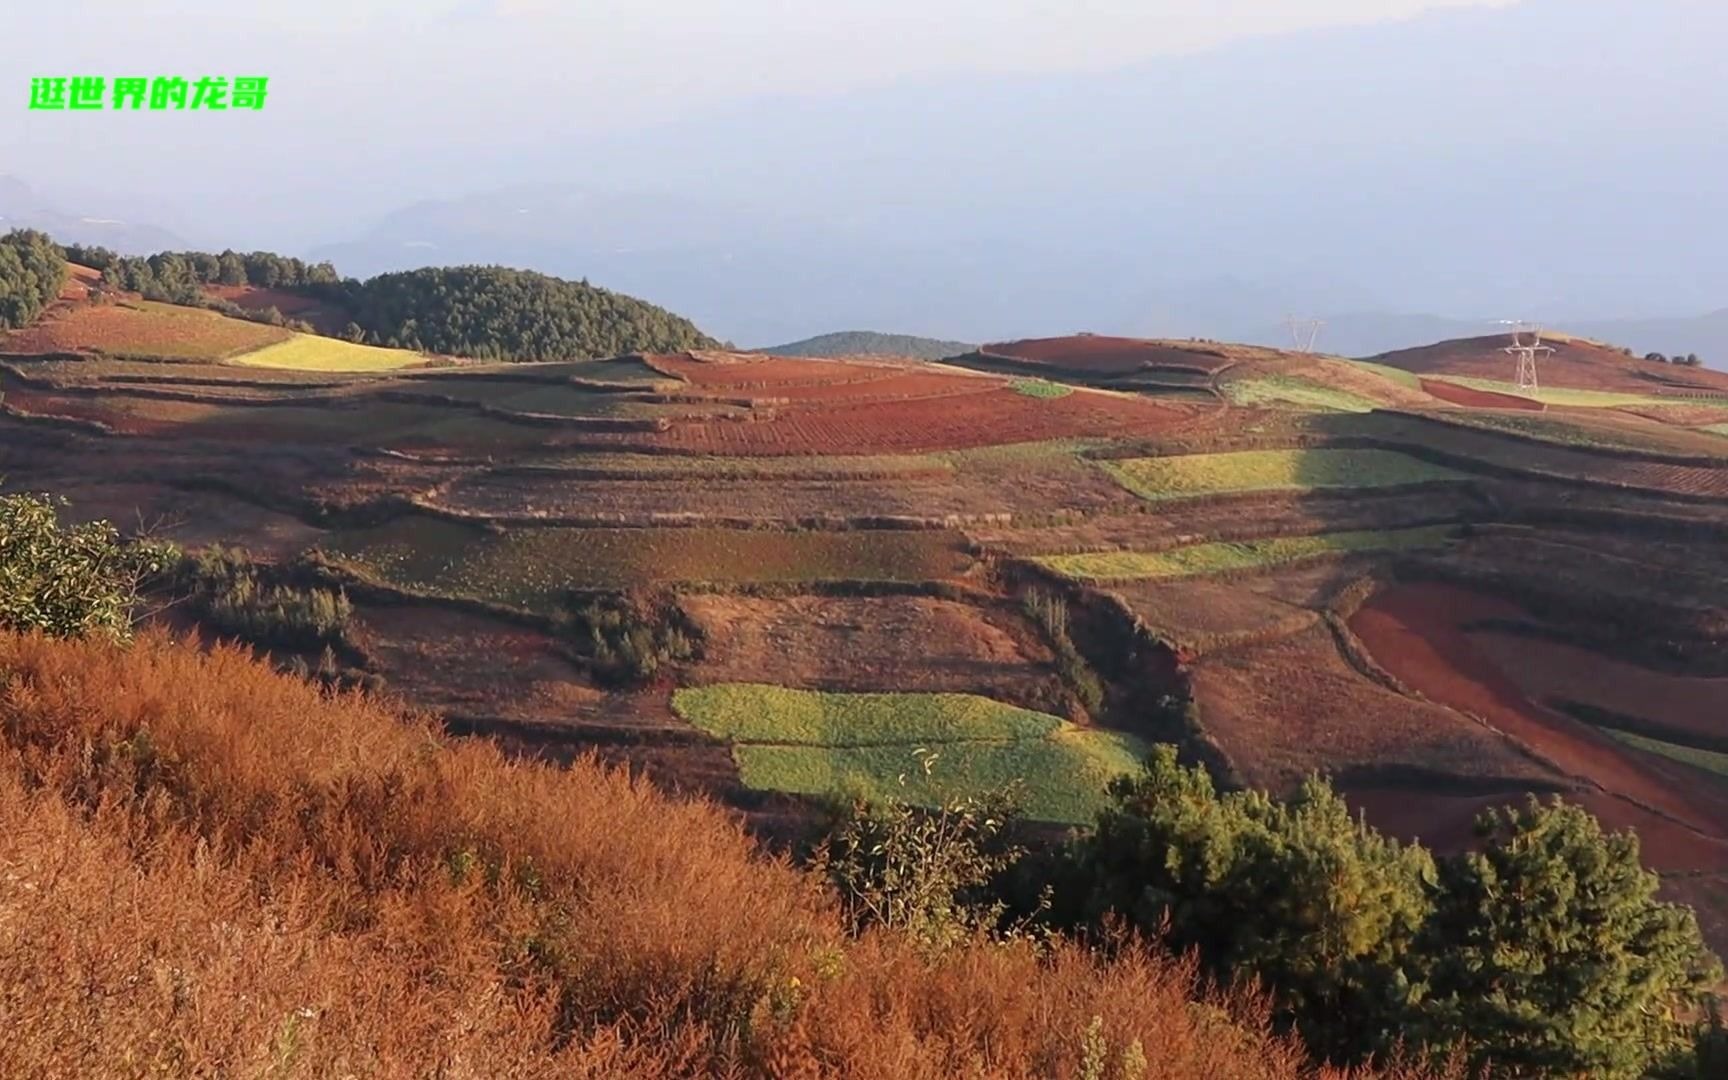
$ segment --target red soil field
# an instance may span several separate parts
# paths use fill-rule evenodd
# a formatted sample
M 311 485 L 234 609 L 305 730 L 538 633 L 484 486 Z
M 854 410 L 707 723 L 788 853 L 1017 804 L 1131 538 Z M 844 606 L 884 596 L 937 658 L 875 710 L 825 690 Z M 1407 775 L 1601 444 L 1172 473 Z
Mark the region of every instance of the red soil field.
M 58 300 L 65 303 L 76 303 L 87 299 L 91 290 L 101 279 L 103 273 L 92 268 L 69 263 L 69 275 L 58 296 Z
M 1562 771 L 1613 798 L 1601 804 L 1601 815 L 1638 826 L 1651 864 L 1677 868 L 1728 870 L 1728 790 L 1703 771 L 1626 747 L 1596 729 L 1530 701 L 1471 640 L 1461 627 L 1482 619 L 1521 617 L 1518 607 L 1487 595 L 1444 584 L 1399 585 L 1378 594 L 1349 623 L 1380 665 L 1430 699 L 1478 716 L 1551 762 Z
M 1539 361 L 1542 381 L 1554 387 L 1647 394 L 1686 390 L 1728 393 L 1728 373 L 1657 363 L 1625 355 L 1620 350 L 1580 340 L 1553 340 L 1544 342 L 1556 351 Z M 1515 368 L 1514 358 L 1502 351 L 1511 343 L 1508 334 L 1455 340 L 1428 346 L 1390 352 L 1369 359 L 1421 375 L 1454 375 L 1510 381 Z
M 1181 367 L 1212 373 L 1229 366 L 1231 362 L 1227 356 L 1201 345 L 1189 347 L 1148 340 L 1107 336 L 1078 335 L 1068 337 L 1033 339 L 985 345 L 979 350 L 983 355 L 1001 357 L 1020 362 L 1042 364 L 1091 374 L 1126 375 L 1150 366 Z
M 1530 699 L 1535 701 L 1568 700 L 1594 706 L 1708 740 L 1728 741 L 1728 678 L 1704 678 L 1673 675 L 1624 662 L 1574 645 L 1497 632 L 1477 632 L 1470 635 L 1477 648 L 1500 667 Z
M 1038 399 L 1004 388 L 964 396 L 836 405 L 830 408 L 792 410 L 771 420 L 752 422 L 684 422 L 663 433 L 626 433 L 602 438 L 625 445 L 655 445 L 695 452 L 735 455 L 836 455 L 945 450 L 1065 438 L 1152 435 L 1186 419 L 1186 410 L 1130 396 L 1078 391 L 1057 399 Z
M 1479 813 L 1490 808 L 1523 805 L 1529 794 L 1514 789 L 1490 794 L 1449 794 L 1414 790 L 1408 785 L 1396 787 L 1366 786 L 1342 791 L 1350 806 L 1364 813 L 1374 827 L 1407 841 L 1418 840 L 1438 853 L 1453 853 L 1473 848 L 1477 841 L 1473 825 Z M 1593 791 L 1564 792 L 1565 801 L 1581 806 L 1600 820 L 1605 830 L 1633 829 L 1640 835 L 1642 859 L 1649 868 L 1660 873 L 1683 873 L 1703 867 L 1720 868 L 1728 858 L 1728 843 L 1699 833 L 1615 796 Z
M 653 354 L 640 358 L 652 369 L 704 389 L 724 388 L 738 390 L 773 390 L 772 396 L 785 396 L 780 389 L 797 386 L 821 387 L 889 378 L 907 370 L 904 366 L 888 364 L 869 364 L 857 362 L 741 355 L 719 357 L 690 354 Z
M 273 307 L 284 316 L 308 322 L 323 334 L 339 333 L 350 319 L 349 313 L 312 298 L 284 291 L 257 286 L 204 285 L 204 293 L 208 296 L 225 300 L 247 311 L 261 311 Z
M 1547 410 L 1545 403 L 1529 398 L 1474 389 L 1442 380 L 1432 379 L 1421 379 L 1420 384 L 1423 390 L 1432 396 L 1448 403 L 1474 408 L 1511 409 L 1541 412 Z
M 1418 440 L 1437 449 L 1536 474 L 1602 482 L 1634 488 L 1712 498 L 1728 498 L 1728 462 L 1721 466 L 1676 464 L 1569 449 L 1558 445 L 1521 440 L 1453 423 L 1445 427 L 1433 426 L 1424 429 Z
M 78 305 L 57 308 L 29 327 L 0 336 L 0 352 L 27 354 L 87 352 L 146 355 L 213 361 L 288 339 L 288 330 L 221 316 L 217 313 L 169 306 L 105 304 L 96 306 Z
M 1328 628 L 1318 625 L 1256 646 L 1225 649 L 1201 658 L 1193 667 L 1193 686 L 1204 730 L 1218 743 L 1246 784 L 1285 793 L 1314 771 L 1348 778 L 1415 770 L 1468 780 L 1480 788 L 1485 784 L 1556 783 L 1560 778 L 1539 766 L 1506 740 L 1484 726 L 1431 702 L 1403 696 L 1365 677 L 1343 658 Z

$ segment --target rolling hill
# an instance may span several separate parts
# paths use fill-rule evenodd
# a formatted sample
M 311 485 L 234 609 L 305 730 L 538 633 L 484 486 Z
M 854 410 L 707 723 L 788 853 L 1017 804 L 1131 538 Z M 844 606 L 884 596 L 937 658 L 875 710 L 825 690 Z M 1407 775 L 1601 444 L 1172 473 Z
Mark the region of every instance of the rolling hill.
M 909 335 L 862 331 L 845 331 L 821 335 L 754 351 L 769 355 L 837 358 L 851 356 L 885 356 L 937 360 L 957 356 L 972 350 L 974 346 L 966 343 Z

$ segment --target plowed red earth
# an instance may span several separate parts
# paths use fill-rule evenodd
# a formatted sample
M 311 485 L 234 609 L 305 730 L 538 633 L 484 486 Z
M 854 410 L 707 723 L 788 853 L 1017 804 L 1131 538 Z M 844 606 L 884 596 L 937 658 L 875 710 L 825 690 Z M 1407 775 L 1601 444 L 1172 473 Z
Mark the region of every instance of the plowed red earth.
M 1728 793 L 1710 773 L 1626 747 L 1594 728 L 1530 701 L 1473 643 L 1462 627 L 1485 618 L 1510 618 L 1524 615 L 1516 606 L 1482 594 L 1441 584 L 1399 585 L 1376 596 L 1349 623 L 1379 663 L 1412 688 L 1433 700 L 1479 717 L 1582 782 L 1602 790 L 1585 798 L 1608 825 L 1636 827 L 1650 865 L 1666 869 L 1728 870 Z M 1469 815 L 1460 803 L 1452 807 L 1453 815 Z
M 1542 382 L 1554 387 L 1647 394 L 1681 391 L 1710 391 L 1728 394 L 1728 374 L 1700 368 L 1684 368 L 1628 356 L 1619 350 L 1583 341 L 1544 341 L 1556 351 L 1540 361 Z M 1515 362 L 1503 350 L 1512 342 L 1507 335 L 1455 340 L 1418 348 L 1396 351 L 1373 357 L 1374 361 L 1422 375 L 1450 375 L 1505 380 L 1511 377 Z
M 644 362 L 654 370 L 705 389 L 726 388 L 737 390 L 773 390 L 776 396 L 785 396 L 780 390 L 791 387 L 823 387 L 872 381 L 902 374 L 906 369 L 898 366 L 808 359 L 742 356 L 712 359 L 690 355 L 656 354 L 643 357 Z
M 595 440 L 628 445 L 649 445 L 698 452 L 737 455 L 836 455 L 955 449 L 1065 438 L 1151 435 L 1188 419 L 1186 410 L 1130 396 L 1078 391 L 1056 399 L 1037 399 L 1006 388 L 959 396 L 839 405 L 829 408 L 789 410 L 769 421 L 678 423 L 669 432 L 620 434 Z
M 1568 700 L 1601 708 L 1704 740 L 1728 741 L 1728 678 L 1703 678 L 1672 675 L 1624 662 L 1576 646 L 1504 633 L 1483 632 L 1471 634 L 1475 645 L 1513 679 L 1531 699 L 1539 701 Z
M 1423 390 L 1432 396 L 1448 403 L 1477 408 L 1510 409 L 1541 412 L 1546 410 L 1546 405 L 1542 402 L 1529 398 L 1474 389 L 1443 380 L 1423 379 L 1419 381 Z
M 1024 363 L 1034 363 L 1094 374 L 1129 374 L 1150 366 L 1183 367 L 1211 373 L 1228 366 L 1231 361 L 1224 355 L 1199 346 L 1191 349 L 1165 343 L 1131 338 L 1082 335 L 1067 337 L 1025 340 L 987 345 L 980 350 L 983 355 L 1002 357 Z
M 1434 428 L 1424 433 L 1421 440 L 1434 448 L 1537 474 L 1608 483 L 1621 486 L 1711 498 L 1728 498 L 1728 467 L 1677 464 L 1572 450 L 1551 444 L 1542 444 L 1469 429 L 1460 425 L 1450 425 L 1445 429 Z

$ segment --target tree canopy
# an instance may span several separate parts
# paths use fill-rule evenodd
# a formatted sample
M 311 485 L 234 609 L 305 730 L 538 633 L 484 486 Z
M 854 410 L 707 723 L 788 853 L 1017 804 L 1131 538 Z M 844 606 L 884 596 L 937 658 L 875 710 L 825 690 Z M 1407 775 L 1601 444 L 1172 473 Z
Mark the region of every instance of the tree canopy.
M 0 329 L 16 328 L 29 324 L 56 298 L 65 282 L 68 272 L 67 262 L 60 248 L 46 234 L 33 230 L 17 229 L 0 236 Z
M 1400 1043 L 1443 1049 L 1463 1043 L 1476 1064 L 1498 1075 L 1636 1078 L 1688 1058 L 1697 1039 L 1695 1019 L 1722 973 L 1690 909 L 1656 900 L 1657 878 L 1640 865 L 1637 838 L 1629 832 L 1606 835 L 1586 811 L 1558 800 L 1484 814 L 1480 851 L 1440 858 L 1381 836 L 1356 818 L 1325 782 L 1313 778 L 1287 803 L 1258 792 L 1217 793 L 1204 769 L 1180 766 L 1172 748 L 1162 747 L 1140 775 L 1113 784 L 1114 804 L 1076 849 L 1078 882 L 1092 920 L 1113 916 L 1197 953 L 1220 978 L 1258 977 L 1316 1050 L 1343 1061 L 1388 1052 Z
M 558 360 L 713 347 L 718 344 L 686 319 L 643 301 L 582 282 L 568 281 L 533 272 L 493 266 L 461 266 L 392 273 L 318 292 L 342 304 L 371 339 L 383 345 L 492 360 Z

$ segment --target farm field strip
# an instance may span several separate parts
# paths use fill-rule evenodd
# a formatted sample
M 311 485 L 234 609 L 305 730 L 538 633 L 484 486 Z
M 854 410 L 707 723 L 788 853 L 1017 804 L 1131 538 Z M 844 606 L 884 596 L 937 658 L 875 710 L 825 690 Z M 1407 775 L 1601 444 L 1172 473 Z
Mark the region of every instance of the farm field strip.
M 371 372 L 395 370 L 422 364 L 427 360 L 424 355 L 407 350 L 357 344 L 338 339 L 306 334 L 294 334 L 289 339 L 231 357 L 231 362 L 242 366 L 318 372 Z
M 1637 405 L 1673 404 L 1673 400 L 1659 395 L 1614 391 L 1579 389 L 1552 386 L 1533 391 L 1522 391 L 1514 383 L 1491 379 L 1459 375 L 1441 374 L 1427 377 L 1437 381 L 1447 382 L 1473 389 L 1516 397 L 1527 397 L 1548 405 L 1604 408 Z M 1722 396 L 1728 400 L 1728 392 Z
M 1654 754 L 1728 778 L 1728 754 L 1662 741 L 1615 728 L 1601 727 L 1604 732 L 1620 742 L 1639 750 Z
M 1034 820 L 1081 824 L 1105 806 L 1108 781 L 1137 769 L 1148 748 L 1139 740 L 1121 733 L 1080 728 L 1059 718 L 966 694 L 838 693 L 798 690 L 762 684 L 727 684 L 675 691 L 673 710 L 697 727 L 731 743 L 742 781 L 750 788 L 816 796 L 859 793 L 875 798 L 892 796 L 930 807 L 959 795 L 982 794 L 1014 784 L 1020 790 L 1023 811 Z M 921 764 L 920 754 L 931 755 L 928 771 Z
M 289 340 L 293 333 L 282 328 L 226 317 L 212 311 L 145 301 L 61 308 L 27 328 L 0 334 L 0 351 L 16 353 L 99 352 L 107 354 L 151 356 L 182 360 L 217 361 Z
M 957 533 L 931 530 L 807 532 L 705 528 L 600 528 L 522 527 L 496 532 L 464 524 L 414 516 L 377 526 L 333 533 L 326 548 L 391 585 L 431 593 L 474 598 L 534 610 L 551 610 L 569 589 L 614 589 L 654 583 L 810 583 L 832 581 L 916 583 L 962 576 L 972 564 Z
M 1247 451 L 1099 461 L 1099 465 L 1123 486 L 1144 499 L 1155 501 L 1207 494 L 1267 491 L 1296 491 L 1323 488 L 1372 488 L 1469 479 L 1466 474 L 1390 450 L 1311 449 Z
M 1100 583 L 1164 579 L 1255 570 L 1339 554 L 1400 551 L 1445 546 L 1456 531 L 1451 525 L 1389 530 L 1370 530 L 1233 542 L 1204 543 L 1157 552 L 1125 551 L 1035 556 L 1033 561 L 1051 570 L 1078 580 Z
M 1291 407 L 1348 412 L 1369 412 L 1378 407 L 1377 403 L 1365 397 L 1315 381 L 1295 376 L 1271 375 L 1256 378 L 1225 381 L 1220 388 L 1232 404 L 1256 407 Z

